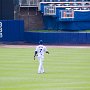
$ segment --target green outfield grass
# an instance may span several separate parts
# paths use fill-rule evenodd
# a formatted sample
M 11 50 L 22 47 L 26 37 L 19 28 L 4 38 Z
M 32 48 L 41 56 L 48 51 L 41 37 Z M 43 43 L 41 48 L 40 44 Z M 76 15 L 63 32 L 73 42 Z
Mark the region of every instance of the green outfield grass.
M 84 32 L 87 33 L 85 32 L 89 33 L 90 31 L 90 30 L 70 30 L 66 31 L 62 30 L 28 30 L 31 32 L 56 32 L 54 33 L 59 32 L 73 32 L 80 33 Z
M 35 62 L 33 59 L 34 52 L 34 48 L 0 48 L 0 90 L 90 90 L 90 48 L 48 48 L 48 49 L 50 52 L 50 54 L 45 54 L 45 59 L 44 63 L 45 73 L 43 74 L 37 74 L 38 65 L 38 61 L 36 60 Z

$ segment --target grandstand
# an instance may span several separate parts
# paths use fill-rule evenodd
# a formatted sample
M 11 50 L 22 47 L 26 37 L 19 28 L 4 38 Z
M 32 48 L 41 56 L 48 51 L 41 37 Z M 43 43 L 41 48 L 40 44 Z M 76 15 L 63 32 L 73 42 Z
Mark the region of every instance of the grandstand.
M 85 26 L 87 27 L 79 27 L 74 25 L 81 23 L 79 24 L 86 24 L 83 22 L 87 21 L 89 24 L 90 20 L 89 21 L 90 13 L 90 2 L 87 0 L 19 0 L 19 9 L 18 7 L 19 15 L 18 14 L 19 18 L 20 19 L 24 19 L 25 25 L 25 29 L 28 30 L 41 30 L 45 29 L 50 30 L 67 30 L 65 29 L 70 30 L 88 30 L 90 27 L 86 25 Z M 72 24 L 73 22 L 73 27 L 67 27 L 67 21 L 69 24 L 68 26 L 72 26 L 71 22 Z M 76 27 L 78 28 L 75 28 Z

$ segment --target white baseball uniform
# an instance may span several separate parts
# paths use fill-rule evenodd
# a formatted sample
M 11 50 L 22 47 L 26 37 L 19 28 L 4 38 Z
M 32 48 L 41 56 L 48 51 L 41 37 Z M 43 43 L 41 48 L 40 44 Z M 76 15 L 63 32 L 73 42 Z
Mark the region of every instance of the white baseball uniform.
M 37 51 L 37 57 L 39 62 L 38 73 L 44 73 L 43 60 L 44 62 L 44 54 L 47 50 L 47 48 L 43 45 L 39 45 L 37 46 L 35 51 Z

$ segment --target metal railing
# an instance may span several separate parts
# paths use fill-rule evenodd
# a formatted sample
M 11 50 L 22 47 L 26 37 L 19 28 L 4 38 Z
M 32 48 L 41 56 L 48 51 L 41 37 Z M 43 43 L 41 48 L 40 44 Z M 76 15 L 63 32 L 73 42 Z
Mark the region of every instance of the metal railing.
M 19 3 L 20 7 L 25 6 L 23 7 L 28 6 L 38 6 L 39 2 L 39 0 L 19 0 Z
M 41 2 L 77 2 L 75 1 L 79 2 L 78 1 L 84 2 L 82 1 L 90 1 L 88 0 L 41 0 Z

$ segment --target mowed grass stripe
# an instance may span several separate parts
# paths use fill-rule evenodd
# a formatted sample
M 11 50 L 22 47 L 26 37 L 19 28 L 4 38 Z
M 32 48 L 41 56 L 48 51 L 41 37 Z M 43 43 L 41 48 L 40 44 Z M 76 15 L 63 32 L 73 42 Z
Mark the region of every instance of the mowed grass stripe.
M 44 64 L 45 70 L 45 74 L 37 74 L 38 63 L 37 59 L 36 61 L 33 60 L 34 50 L 36 48 L 0 48 L 0 90 L 90 90 L 90 48 L 49 48 L 47 49 L 51 52 L 50 53 L 49 55 L 45 54 L 45 59 Z

